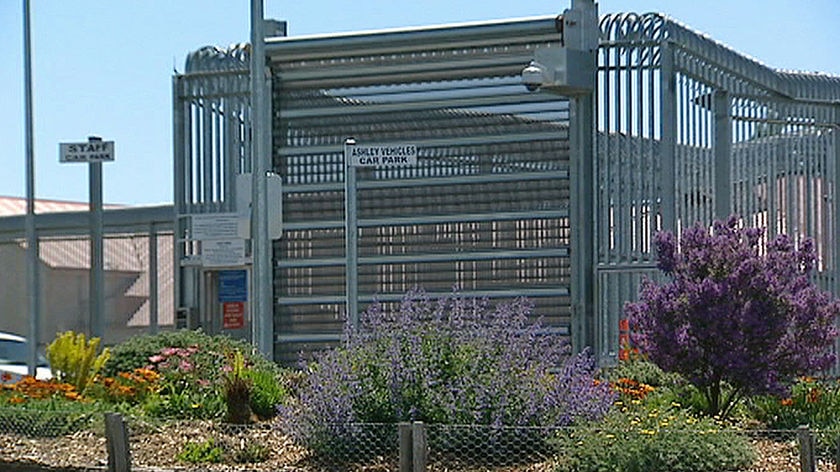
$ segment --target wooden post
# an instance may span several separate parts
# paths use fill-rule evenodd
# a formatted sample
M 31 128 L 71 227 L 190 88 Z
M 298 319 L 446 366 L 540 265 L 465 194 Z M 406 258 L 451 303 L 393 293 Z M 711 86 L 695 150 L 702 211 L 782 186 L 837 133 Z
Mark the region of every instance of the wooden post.
M 427 460 L 427 449 L 425 429 L 423 422 L 414 422 L 412 425 L 413 452 L 412 450 L 413 460 L 413 472 L 426 472 Z
M 130 452 L 128 435 L 128 431 L 122 415 L 114 413 L 105 413 L 105 429 L 108 457 L 108 472 L 130 472 L 131 468 Z
M 399 439 L 399 472 L 412 472 L 413 466 L 413 451 L 412 424 L 405 422 L 398 423 Z
M 800 449 L 800 472 L 816 472 L 816 466 L 814 446 L 814 439 L 807 425 L 797 427 L 797 437 Z

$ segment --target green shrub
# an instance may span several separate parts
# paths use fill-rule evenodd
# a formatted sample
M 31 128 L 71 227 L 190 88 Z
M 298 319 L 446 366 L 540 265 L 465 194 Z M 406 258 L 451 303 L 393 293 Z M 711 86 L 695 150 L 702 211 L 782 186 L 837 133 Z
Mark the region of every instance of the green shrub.
M 168 418 L 218 419 L 225 415 L 226 409 L 224 395 L 224 372 L 229 362 L 225 354 L 232 352 L 240 352 L 247 367 L 244 371 L 270 374 L 276 377 L 281 371 L 275 363 L 266 359 L 249 344 L 226 336 L 210 336 L 200 331 L 182 330 L 134 337 L 112 349 L 112 356 L 104 370 L 105 375 L 113 376 L 121 372 L 130 372 L 137 368 L 150 368 L 162 376 L 158 398 L 152 398 L 146 404 L 146 410 L 150 415 Z M 257 395 L 262 401 L 267 396 L 261 391 Z
M 52 371 L 59 382 L 73 385 L 79 394 L 83 394 L 86 388 L 104 366 L 110 356 L 108 348 L 103 349 L 101 353 L 97 354 L 101 338 L 92 338 L 88 341 L 83 333 L 76 333 L 71 330 L 58 335 L 47 347 L 46 352 Z
M 197 390 L 175 393 L 156 395 L 148 398 L 143 405 L 144 412 L 153 417 L 164 419 L 187 419 L 218 420 L 222 418 L 226 411 L 226 405 L 221 395 L 216 390 Z
M 143 335 L 135 336 L 112 348 L 110 358 L 103 368 L 103 375 L 114 377 L 120 372 L 131 372 L 135 369 L 150 366 L 150 358 L 166 348 L 180 348 L 184 349 L 194 346 L 199 346 L 203 355 L 211 355 L 215 361 L 208 364 L 206 371 L 201 374 L 209 375 L 208 379 L 219 380 L 224 360 L 225 353 L 239 350 L 244 354 L 246 363 L 255 370 L 279 371 L 278 366 L 258 353 L 253 346 L 244 341 L 236 340 L 224 335 L 211 336 L 199 330 L 180 330 L 163 332 L 152 335 Z
M 201 463 L 218 463 L 222 462 L 224 454 L 223 448 L 212 439 L 201 442 L 189 442 L 185 444 L 183 450 L 175 457 L 180 461 L 194 464 Z
M 266 461 L 270 455 L 270 448 L 259 442 L 249 441 L 242 447 L 233 452 L 233 461 L 240 464 L 249 463 L 258 463 Z
M 228 423 L 243 424 L 250 422 L 251 416 L 250 402 L 251 388 L 251 382 L 246 378 L 245 374 L 247 371 L 245 364 L 244 357 L 240 351 L 235 351 L 232 356 L 230 365 L 226 367 L 223 377 L 223 390 L 227 411 L 226 420 Z
M 835 429 L 840 430 L 840 385 L 836 382 L 822 381 L 811 378 L 801 378 L 792 386 L 789 397 L 783 398 L 776 396 L 757 396 L 752 398 L 750 402 L 750 411 L 753 417 L 764 424 L 769 429 L 795 429 L 801 425 L 808 425 L 812 428 L 821 429 Z
M 260 370 L 248 370 L 245 375 L 247 379 L 251 382 L 251 390 L 250 403 L 251 409 L 259 418 L 264 419 L 272 418 L 276 415 L 278 406 L 286 403 L 289 396 L 288 392 L 284 385 L 284 379 L 275 372 Z
M 717 472 L 742 470 L 750 466 L 756 457 L 748 439 L 736 431 L 729 429 L 709 418 L 700 419 L 676 405 L 663 410 L 641 404 L 626 406 L 619 403 L 603 422 L 588 428 L 574 428 L 558 433 L 555 444 L 561 456 L 556 472 L 593 472 L 610 471 L 633 472 Z

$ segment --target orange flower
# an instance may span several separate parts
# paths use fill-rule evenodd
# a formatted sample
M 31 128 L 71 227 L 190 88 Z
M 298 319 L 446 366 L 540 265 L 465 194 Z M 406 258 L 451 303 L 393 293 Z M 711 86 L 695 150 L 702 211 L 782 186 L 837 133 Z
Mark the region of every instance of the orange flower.
M 785 407 L 793 406 L 793 402 L 794 403 L 792 398 L 784 398 L 786 399 L 782 399 L 780 403 L 781 403 L 782 406 L 787 406 Z
M 13 378 L 11 374 L 7 372 L 3 372 L 0 376 L 0 380 L 4 381 L 2 382 L 7 382 L 11 380 Z
M 13 396 L 8 399 L 8 402 L 12 404 L 20 404 L 26 402 L 25 398 L 18 396 Z

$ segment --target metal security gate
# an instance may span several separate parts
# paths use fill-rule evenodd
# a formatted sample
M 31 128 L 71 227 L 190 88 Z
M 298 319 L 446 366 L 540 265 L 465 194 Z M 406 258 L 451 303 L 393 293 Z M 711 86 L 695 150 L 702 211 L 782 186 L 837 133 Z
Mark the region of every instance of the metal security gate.
M 277 243 L 275 277 L 277 358 L 293 362 L 300 351 L 308 351 L 338 338 L 345 320 L 344 175 L 343 141 L 350 136 L 363 145 L 409 143 L 418 147 L 418 163 L 414 167 L 358 169 L 359 295 L 361 309 L 373 301 L 395 302 L 415 287 L 440 296 L 453 292 L 498 301 L 526 295 L 535 303 L 535 315 L 564 335 L 569 333 L 569 102 L 552 95 L 528 92 L 518 77 L 538 46 L 556 45 L 560 38 L 555 17 L 543 19 L 329 37 L 271 39 L 266 46 L 274 74 L 274 169 L 283 179 L 284 238 Z
M 597 102 L 597 224 L 598 346 L 603 361 L 616 358 L 624 302 L 635 299 L 642 276 L 657 277 L 651 241 L 655 232 L 664 229 L 678 232 L 697 223 L 705 225 L 733 214 L 739 215 L 745 225 L 766 227 L 768 239 L 785 232 L 797 239 L 814 238 L 818 255 L 818 283 L 837 293 L 837 209 L 834 203 L 840 154 L 840 106 L 840 78 L 815 75 L 778 72 L 741 55 L 659 14 L 602 16 Z
M 344 141 L 352 137 L 361 145 L 411 144 L 419 148 L 416 166 L 358 169 L 358 283 L 361 309 L 375 300 L 393 304 L 415 287 L 437 295 L 458 292 L 498 301 L 526 295 L 553 331 L 594 349 L 603 363 L 616 359 L 624 302 L 635 299 L 641 278 L 658 276 L 652 242 L 657 230 L 680 230 L 737 213 L 747 225 L 766 226 L 768 237 L 783 233 L 815 239 L 819 258 L 819 283 L 837 293 L 838 220 L 835 199 L 840 153 L 840 78 L 772 70 L 660 14 L 614 14 L 601 16 L 593 94 L 569 100 L 553 93 L 526 91 L 520 75 L 539 49 L 569 47 L 566 41 L 581 39 L 570 28 L 593 3 L 581 0 L 563 16 L 476 24 L 290 38 L 268 38 L 265 49 L 272 83 L 272 168 L 282 180 L 282 237 L 273 241 L 275 359 L 294 363 L 300 354 L 337 341 L 345 320 Z M 236 200 L 236 177 L 249 172 L 252 152 L 246 48 L 203 50 L 190 57 L 196 66 L 175 80 L 176 204 L 181 304 L 198 310 L 200 267 L 189 267 L 201 250 L 186 225 L 189 215 L 243 210 Z

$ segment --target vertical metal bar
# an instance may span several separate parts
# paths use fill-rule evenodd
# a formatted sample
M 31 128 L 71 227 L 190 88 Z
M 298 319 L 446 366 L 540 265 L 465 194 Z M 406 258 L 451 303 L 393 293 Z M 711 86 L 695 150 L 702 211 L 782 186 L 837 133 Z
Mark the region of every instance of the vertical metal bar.
M 176 75 L 172 80 L 173 126 L 173 207 L 174 212 L 173 241 L 174 246 L 172 263 L 174 277 L 174 305 L 173 309 L 177 311 L 180 307 L 184 306 L 182 298 L 183 294 L 181 285 L 183 269 L 180 265 L 184 255 L 184 244 L 183 240 L 185 237 L 182 216 L 184 210 L 185 186 L 184 172 L 185 146 L 185 135 L 184 130 L 186 126 L 184 108 L 184 101 L 181 94 L 182 86 L 182 80 Z
M 149 296 L 149 334 L 155 334 L 158 332 L 159 323 L 158 314 L 158 255 L 157 233 L 156 224 L 152 222 L 149 227 L 149 252 L 148 256 Z
M 826 238 L 834 243 L 831 249 L 831 273 L 833 277 L 833 292 L 835 296 L 840 295 L 840 238 L 836 237 L 840 232 L 840 205 L 838 205 L 838 186 L 840 183 L 840 104 L 833 105 L 833 128 L 831 131 L 833 138 L 833 142 L 830 147 L 833 152 L 828 157 L 829 167 L 832 168 L 831 179 L 830 185 L 827 190 L 830 204 L 829 207 L 833 212 L 830 218 L 832 224 L 830 227 L 830 234 L 835 236 Z M 837 340 L 837 347 L 840 348 L 840 340 Z
M 351 327 L 355 329 L 359 328 L 358 297 L 358 243 L 357 198 L 356 168 L 353 164 L 351 156 L 353 146 L 356 144 L 355 139 L 349 138 L 345 141 L 344 148 L 345 172 L 345 244 L 346 266 L 345 281 L 346 315 Z
M 31 52 L 30 0 L 23 0 L 24 63 L 25 113 L 24 124 L 25 128 L 26 180 L 26 206 L 25 229 L 27 245 L 26 259 L 27 273 L 26 271 L 29 328 L 28 373 L 33 376 L 36 374 L 38 348 L 40 333 L 40 305 L 39 248 L 35 217 L 35 183 L 33 121 L 32 71 Z
M 223 143 L 222 137 L 224 116 L 221 109 L 222 98 L 215 100 L 212 107 L 213 125 L 213 139 L 214 143 L 213 150 L 213 165 L 215 177 L 213 196 L 214 206 L 220 211 L 225 211 L 224 207 L 225 203 L 224 192 L 226 188 L 226 180 L 227 174 L 224 160 Z
M 104 266 L 103 239 L 102 166 L 102 162 L 90 162 L 89 167 L 89 186 L 91 239 L 90 243 L 91 247 L 90 262 L 91 267 L 89 292 L 90 298 L 90 327 L 92 336 L 104 339 L 105 333 L 104 306 L 104 278 L 103 274 Z M 94 142 L 98 138 L 89 138 L 89 141 Z
M 662 230 L 677 231 L 676 214 L 676 167 L 677 109 L 676 74 L 674 68 L 674 52 L 671 44 L 666 41 L 660 46 L 661 66 L 660 78 L 661 134 L 661 174 Z
M 200 195 L 199 201 L 205 213 L 213 202 L 213 126 L 212 103 L 209 98 L 202 99 L 201 118 L 202 158 L 202 191 Z
M 611 214 L 613 210 L 613 184 L 614 180 L 611 141 L 613 135 L 611 117 L 612 107 L 612 97 L 610 93 L 611 75 L 611 55 L 612 47 L 606 46 L 598 49 L 604 59 L 604 70 L 600 75 L 603 79 L 599 85 L 603 93 L 601 106 L 603 107 L 602 137 L 598 142 L 598 146 L 602 151 L 598 157 L 600 165 L 599 171 L 606 177 L 602 180 L 602 193 L 603 197 L 598 204 L 600 227 L 596 227 L 596 231 L 599 235 L 600 251 L 604 254 L 602 262 L 608 263 L 612 261 L 613 250 L 612 245 L 612 237 L 613 231 Z
M 593 233 L 594 227 L 594 169 L 595 163 L 592 158 L 593 144 L 593 98 L 590 94 L 570 99 L 570 121 L 571 125 L 570 142 L 571 177 L 574 190 L 570 197 L 570 204 L 574 214 L 573 222 L 571 263 L 575 273 L 575 280 L 572 285 L 573 313 L 573 348 L 578 351 L 590 346 L 598 352 L 595 328 L 595 292 L 595 273 Z
M 760 146 L 762 147 L 761 151 L 767 155 L 769 160 L 767 168 L 766 186 L 767 186 L 766 204 L 767 220 L 767 236 L 768 240 L 772 239 L 779 233 L 778 220 L 779 205 L 777 187 L 779 179 L 778 158 L 777 147 L 762 143 Z M 768 137 L 775 134 L 775 125 L 767 121 L 766 128 Z M 771 118 L 770 113 L 769 106 L 765 105 L 763 117 L 766 121 Z
M 272 292 L 273 282 L 271 267 L 271 241 L 268 234 L 267 184 L 268 164 L 271 152 L 271 122 L 268 104 L 267 84 L 266 79 L 263 0 L 251 0 L 251 35 L 252 53 L 250 58 L 252 127 L 252 241 L 254 300 L 254 310 L 252 328 L 252 340 L 266 358 L 273 360 L 274 350 L 273 302 Z
M 732 178 L 731 161 L 732 145 L 730 103 L 728 91 L 716 90 L 714 94 L 713 108 L 714 112 L 714 194 L 715 201 L 714 218 L 724 221 L 732 212 Z

